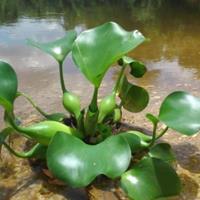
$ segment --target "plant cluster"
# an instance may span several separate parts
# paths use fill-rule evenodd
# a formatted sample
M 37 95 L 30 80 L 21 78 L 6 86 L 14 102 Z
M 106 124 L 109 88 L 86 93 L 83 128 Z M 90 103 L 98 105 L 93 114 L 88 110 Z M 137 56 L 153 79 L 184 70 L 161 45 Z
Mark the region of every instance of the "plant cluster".
M 28 39 L 28 44 L 38 48 L 52 56 L 58 63 L 60 75 L 60 82 L 63 94 L 62 101 L 64 107 L 68 113 L 56 113 L 50 114 L 45 112 L 35 104 L 31 97 L 19 91 L 17 86 L 18 84 L 17 76 L 13 68 L 6 62 L 0 60 L 0 104 L 5 110 L 4 118 L 6 126 L 0 133 L 0 145 L 6 148 L 15 155 L 22 158 L 31 158 L 33 157 L 46 160 L 48 168 L 55 177 L 72 187 L 85 187 L 92 183 L 95 178 L 102 174 L 112 179 L 120 178 L 120 182 L 123 189 L 130 199 L 139 200 L 149 200 L 177 195 L 180 193 L 181 185 L 179 178 L 173 167 L 175 156 L 169 144 L 165 143 L 157 143 L 157 140 L 165 134 L 169 128 L 189 136 L 197 133 L 200 129 L 200 100 L 197 98 L 183 91 L 176 91 L 167 96 L 162 103 L 157 117 L 149 113 L 145 116 L 153 126 L 152 136 L 150 136 L 138 131 L 130 130 L 113 134 L 112 126 L 120 122 L 122 113 L 122 108 L 134 113 L 142 111 L 147 105 L 149 101 L 149 96 L 147 91 L 143 88 L 130 82 L 125 71 L 128 71 L 132 77 L 139 78 L 143 76 L 147 70 L 143 63 L 125 55 L 147 40 L 138 30 L 129 32 L 125 30 L 117 24 L 113 22 L 109 22 L 89 30 L 83 31 L 78 37 L 74 30 L 68 31 L 65 37 L 55 41 L 47 43 L 39 43 Z M 75 65 L 80 71 L 90 82 L 93 86 L 94 90 L 90 103 L 87 107 L 81 108 L 80 98 L 67 89 L 63 75 L 63 63 L 65 59 L 70 52 L 71 52 Z M 27 126 L 22 126 L 17 119 L 14 112 L 14 102 L 20 96 L 24 97 L 32 104 L 34 108 L 46 118 L 44 121 Z M 106 73 L 113 63 L 118 63 L 120 72 L 111 93 L 105 97 L 98 104 L 98 94 L 101 83 Z M 34 140 L 36 144 L 28 152 L 17 152 L 8 144 L 7 139 L 12 134 L 20 134 L 30 140 Z M 166 126 L 160 131 L 157 130 L 160 123 Z M 134 161 L 134 159 L 138 154 L 142 155 L 140 160 Z

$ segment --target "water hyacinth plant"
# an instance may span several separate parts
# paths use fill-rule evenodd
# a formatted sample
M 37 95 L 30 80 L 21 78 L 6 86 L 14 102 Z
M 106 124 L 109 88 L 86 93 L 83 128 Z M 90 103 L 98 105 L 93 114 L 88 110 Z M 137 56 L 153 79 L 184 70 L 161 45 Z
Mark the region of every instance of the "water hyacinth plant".
M 18 90 L 18 81 L 16 73 L 10 65 L 4 61 L 0 61 L 0 105 L 4 108 L 5 114 L 4 118 L 6 126 L 0 133 L 0 145 L 6 148 L 15 155 L 22 158 L 30 158 L 34 157 L 46 160 L 48 168 L 55 177 L 70 186 L 75 188 L 80 187 L 85 187 L 92 183 L 97 176 L 104 175 L 113 180 L 120 178 L 120 185 L 128 197 L 135 200 L 151 200 L 159 198 L 165 198 L 180 194 L 181 189 L 181 184 L 178 176 L 172 164 L 175 160 L 175 156 L 170 145 L 166 143 L 157 143 L 157 140 L 165 134 L 169 128 L 170 128 L 182 134 L 190 136 L 197 133 L 200 129 L 200 99 L 182 91 L 177 91 L 172 93 L 164 99 L 161 105 L 159 115 L 155 116 L 149 113 L 146 116 L 153 126 L 152 135 L 147 135 L 139 131 L 129 130 L 122 132 L 113 131 L 112 126 L 120 122 L 122 113 L 122 108 L 134 113 L 140 112 L 148 105 L 149 97 L 147 90 L 137 85 L 130 83 L 126 75 L 125 70 L 129 67 L 129 72 L 132 77 L 139 78 L 143 76 L 147 70 L 143 63 L 127 56 L 127 54 L 141 44 L 147 40 L 138 30 L 128 32 L 114 22 L 109 22 L 92 29 L 84 31 L 77 36 L 76 32 L 72 30 L 67 32 L 65 37 L 55 41 L 47 43 L 40 43 L 28 39 L 28 44 L 37 48 L 51 55 L 57 61 L 60 74 L 60 82 L 63 95 L 61 100 L 67 112 L 50 114 L 45 112 L 35 104 L 31 97 Z M 63 75 L 63 63 L 65 59 L 71 51 L 73 60 L 79 70 L 89 81 L 93 86 L 94 89 L 90 103 L 87 107 L 81 108 L 80 98 L 67 89 Z M 14 101 L 21 96 L 25 97 L 40 114 L 44 116 L 44 121 L 27 126 L 22 126 L 17 122 L 17 118 L 14 113 Z M 120 72 L 111 93 L 105 97 L 98 104 L 98 94 L 101 83 L 106 73 L 114 63 L 118 63 Z M 28 152 L 16 152 L 7 142 L 8 136 L 16 133 L 35 141 L 35 145 Z M 165 126 L 161 132 L 158 131 L 158 126 L 161 122 Z M 136 161 L 134 159 L 136 154 L 142 154 L 141 159 Z M 66 124 L 67 118 L 70 123 Z

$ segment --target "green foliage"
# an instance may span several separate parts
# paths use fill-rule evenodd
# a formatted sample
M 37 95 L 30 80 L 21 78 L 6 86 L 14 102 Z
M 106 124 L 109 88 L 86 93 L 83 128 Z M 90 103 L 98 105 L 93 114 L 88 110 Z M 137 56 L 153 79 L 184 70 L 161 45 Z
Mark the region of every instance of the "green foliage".
M 192 135 L 196 133 L 200 130 L 200 99 L 189 94 L 185 92 L 179 91 L 178 91 L 169 95 L 163 102 L 161 106 L 159 115 L 159 119 L 169 127 L 183 134 L 188 135 Z
M 116 106 L 116 104 L 115 95 L 110 95 L 108 96 L 107 96 L 103 99 L 102 100 L 100 103 L 99 110 L 99 115 L 98 122 L 101 123 L 105 117 L 112 113 L 114 110 Z
M 180 191 L 181 185 L 178 176 L 175 171 L 170 165 L 163 161 L 159 159 L 155 158 L 144 158 L 144 159 L 140 161 L 140 162 L 133 166 L 133 168 L 122 175 L 121 182 L 122 187 L 126 192 L 131 199 L 138 200 L 151 200 L 161 198 L 165 198 L 177 195 L 181 192 Z
M 7 110 L 8 112 L 12 111 L 13 107 L 13 102 L 14 104 L 15 97 L 17 93 L 17 87 L 18 85 L 17 76 L 13 68 L 7 63 L 3 61 L 0 61 L 0 105 L 2 105 L 6 111 Z
M 79 118 L 81 110 L 80 99 L 75 95 L 69 92 L 64 92 L 63 97 L 63 105 L 67 111 L 75 116 L 77 120 Z
M 139 86 L 132 84 L 127 80 L 126 76 L 124 76 L 121 80 L 121 85 L 119 91 L 119 95 L 121 99 L 121 103 L 123 107 L 127 110 L 131 112 L 139 112 L 143 110 L 147 105 L 149 101 L 149 96 L 147 91 L 143 88 Z
M 82 32 L 75 41 L 73 46 L 72 53 L 74 60 L 77 66 L 80 70 L 85 76 L 95 87 L 99 87 L 104 76 L 107 71 L 112 64 L 116 62 L 124 55 L 132 50 L 145 41 L 145 37 L 138 31 L 127 32 L 121 27 L 117 24 L 113 22 L 109 22 L 95 28 Z
M 171 147 L 168 143 L 161 143 L 157 144 L 151 148 L 148 154 L 149 156 L 153 158 L 157 158 L 167 162 L 170 164 L 171 164 L 176 161 L 176 157 Z
M 36 42 L 30 39 L 27 40 L 27 42 L 28 44 L 37 48 L 45 52 L 53 57 L 59 62 L 63 62 L 66 57 L 71 50 L 72 48 L 73 43 L 76 38 L 76 32 L 73 30 L 69 31 L 68 31 L 66 35 L 62 38 L 55 41 L 46 43 L 42 43 Z
M 58 122 L 54 121 L 42 121 L 44 122 L 40 122 L 27 127 L 18 127 L 18 130 L 23 133 L 25 134 L 25 136 L 29 137 L 44 145 L 48 145 L 51 139 L 58 131 L 63 132 L 67 134 L 70 134 L 75 135 L 81 137 L 81 134 L 76 130 L 68 126 Z
M 126 66 L 128 65 L 130 68 L 131 69 L 130 74 L 134 77 L 139 78 L 143 76 L 145 74 L 147 70 L 146 66 L 142 62 L 138 61 L 126 56 L 123 57 L 118 61 L 119 65 Z
M 75 137 L 68 135 L 64 133 L 57 133 L 53 138 L 48 148 L 47 155 L 47 160 L 48 166 L 52 173 L 58 178 L 73 187 L 82 187 L 86 186 L 92 182 L 97 175 L 103 174 L 107 176 L 112 179 L 118 177 L 127 169 L 130 162 L 131 156 L 131 152 L 128 144 L 122 137 L 116 136 L 112 136 L 108 138 L 101 143 L 96 145 L 89 145 L 80 140 Z
M 13 155 L 23 158 L 29 158 L 34 157 L 46 160 L 50 171 L 59 179 L 63 181 L 72 187 L 84 187 L 89 185 L 98 176 L 102 174 L 112 179 L 117 178 L 121 176 L 121 185 L 127 195 L 135 200 L 152 200 L 158 198 L 166 198 L 180 193 L 180 181 L 172 165 L 175 160 L 175 156 L 170 145 L 166 143 L 156 143 L 157 140 L 164 135 L 169 128 L 171 128 L 185 135 L 192 135 L 196 133 L 200 130 L 200 99 L 182 91 L 175 92 L 166 97 L 161 105 L 159 115 L 155 116 L 150 113 L 146 115 L 147 118 L 153 126 L 152 135 L 150 136 L 138 131 L 130 130 L 117 133 L 114 137 L 113 128 L 119 124 L 122 117 L 122 107 L 131 112 L 137 113 L 145 109 L 149 101 L 149 94 L 145 89 L 130 82 L 125 75 L 127 67 L 132 78 L 141 78 L 147 71 L 145 64 L 125 55 L 131 51 L 146 40 L 144 36 L 138 31 L 127 32 L 120 26 L 113 22 L 109 22 L 102 25 L 83 32 L 77 37 L 74 30 L 68 32 L 66 36 L 58 40 L 43 44 L 29 40 L 29 44 L 38 48 L 54 57 L 59 62 L 60 82 L 63 94 L 62 100 L 64 108 L 70 113 L 57 113 L 49 114 L 45 112 L 27 95 L 21 92 L 17 91 L 17 77 L 13 68 L 7 63 L 0 61 L 0 104 L 4 109 L 5 114 L 4 118 L 6 127 L 0 133 L 0 147 L 5 146 Z M 66 88 L 64 80 L 63 69 L 63 63 L 69 52 L 72 52 L 73 59 L 80 71 L 92 84 L 94 88 L 91 101 L 88 106 L 81 110 L 80 99 Z M 25 97 L 28 101 L 40 114 L 44 116 L 47 120 L 25 127 L 20 125 L 14 113 L 14 101 L 21 96 Z M 110 94 L 105 97 L 98 103 L 98 95 L 100 86 L 105 74 L 113 64 L 118 62 L 120 71 L 116 81 Z M 33 139 L 37 142 L 28 152 L 17 152 L 6 142 L 10 134 L 15 134 L 14 130 L 31 140 Z M 164 123 L 166 127 L 161 130 L 158 129 L 160 123 Z

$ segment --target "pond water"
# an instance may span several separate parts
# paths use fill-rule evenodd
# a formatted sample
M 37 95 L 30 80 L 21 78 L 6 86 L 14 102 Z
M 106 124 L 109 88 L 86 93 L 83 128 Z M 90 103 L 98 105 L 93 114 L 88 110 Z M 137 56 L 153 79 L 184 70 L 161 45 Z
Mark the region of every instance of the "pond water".
M 115 21 L 128 30 L 138 29 L 151 40 L 130 53 L 131 57 L 141 60 L 146 64 L 148 71 L 146 75 L 140 80 L 133 80 L 151 91 L 151 102 L 147 111 L 157 112 L 159 103 L 170 91 L 177 90 L 186 90 L 196 95 L 200 96 L 200 4 L 198 0 L 182 0 L 181 3 L 177 0 L 125 0 L 121 1 L 103 0 L 96 1 L 78 0 L 74 1 L 56 0 L 40 0 L 36 1 L 16 0 L 0 0 L 0 59 L 7 61 L 15 68 L 19 78 L 19 89 L 35 98 L 37 103 L 49 112 L 62 110 L 62 106 L 60 102 L 61 92 L 59 84 L 58 69 L 55 62 L 52 58 L 36 49 L 26 45 L 26 39 L 31 38 L 35 40 L 44 42 L 53 40 L 63 36 L 67 30 L 75 29 L 79 32 L 103 23 L 109 21 Z M 83 105 L 87 102 L 92 88 L 82 75 L 78 71 L 74 65 L 70 55 L 65 63 L 64 71 L 67 86 L 82 97 Z M 16 113 L 25 119 L 30 115 L 34 118 L 36 114 L 26 102 L 19 100 L 17 102 Z M 110 89 L 118 71 L 118 67 L 113 67 L 108 73 L 102 86 L 101 95 L 107 93 Z M 0 110 L 0 120 L 4 111 Z M 127 117 L 130 121 L 130 116 L 127 112 Z M 136 117 L 135 121 L 142 121 Z M 0 126 L 2 127 L 2 119 Z

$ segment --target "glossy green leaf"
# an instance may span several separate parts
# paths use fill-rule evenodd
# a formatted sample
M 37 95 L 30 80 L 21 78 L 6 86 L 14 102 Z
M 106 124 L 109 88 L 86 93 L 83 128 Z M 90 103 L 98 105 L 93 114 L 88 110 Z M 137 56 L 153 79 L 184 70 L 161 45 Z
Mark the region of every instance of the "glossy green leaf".
M 7 63 L 3 61 L 0 61 L 0 105 L 2 105 L 8 112 L 12 111 L 13 107 L 13 103 L 15 99 L 15 97 L 17 93 L 17 89 L 18 85 L 17 76 L 13 68 Z
M 145 65 L 143 64 L 145 63 L 140 62 L 140 61 L 132 59 L 132 58 L 125 56 L 121 58 L 118 62 L 119 64 L 124 66 L 125 65 L 129 65 L 130 69 L 131 69 L 130 74 L 135 77 L 138 78 L 142 77 L 145 74 L 147 70 Z
M 191 95 L 188 93 L 182 91 L 172 92 L 169 96 L 168 95 L 165 99 L 162 104 L 160 108 L 159 117 L 159 119 L 169 127 L 183 134 L 188 135 L 192 135 L 196 133 L 200 130 L 200 99 Z
M 152 137 L 144 134 L 138 131 L 125 131 L 127 132 L 123 132 L 119 133 L 120 135 L 121 136 L 127 141 L 131 149 L 131 152 L 134 153 L 135 153 L 135 152 L 148 147 L 149 145 L 149 143 L 152 139 Z
M 112 136 L 103 141 L 103 142 L 96 145 L 90 145 L 86 144 L 78 138 L 60 132 L 56 134 L 49 145 L 47 152 L 47 161 L 48 167 L 54 176 L 73 187 L 82 187 L 86 186 L 92 182 L 97 175 L 103 174 L 107 176 L 112 179 L 120 176 L 128 167 L 131 157 L 131 152 L 129 146 L 125 140 L 121 137 L 117 136 Z
M 29 137 L 36 140 L 37 142 L 42 144 L 43 145 L 48 145 L 50 141 L 57 132 L 59 131 L 63 132 L 67 134 L 71 134 L 77 136 L 77 137 L 81 137 L 82 135 L 76 130 L 68 126 L 58 122 L 54 121 L 44 121 L 25 127 L 19 127 L 19 131 L 23 133 Z
M 149 96 L 147 91 L 143 88 L 132 84 L 128 82 L 127 77 L 126 79 L 125 75 L 121 81 L 121 86 L 119 90 L 119 95 L 122 101 L 122 106 L 127 110 L 131 112 L 139 112 L 143 110 L 148 104 L 149 100 Z
M 130 32 L 125 31 L 124 29 L 117 24 L 113 22 L 109 22 L 102 25 L 86 31 L 82 32 L 75 41 L 74 45 L 72 50 L 73 58 L 77 66 L 86 77 L 89 81 L 97 87 L 99 87 L 104 75 L 110 66 L 120 58 L 124 55 L 132 50 L 145 41 L 145 37 L 137 30 Z
M 172 164 L 176 159 L 176 157 L 171 147 L 168 143 L 160 143 L 158 144 L 157 144 L 151 148 L 148 154 L 151 157 L 160 159 L 169 163 L 170 164 Z
M 27 43 L 32 46 L 36 47 L 41 50 L 49 54 L 55 58 L 58 62 L 63 62 L 66 57 L 71 50 L 72 48 L 73 43 L 76 38 L 77 33 L 73 30 L 69 30 L 71 31 L 67 31 L 66 36 L 65 36 L 62 38 L 55 41 L 46 43 L 42 43 L 36 42 L 30 39 L 27 40 Z
M 177 195 L 180 193 L 181 185 L 179 178 L 175 171 L 168 163 L 156 158 L 146 158 L 137 163 L 133 168 L 122 175 L 121 182 L 122 187 L 126 193 L 131 199 L 138 200 L 153 200 L 158 198 L 165 197 L 165 198 Z

